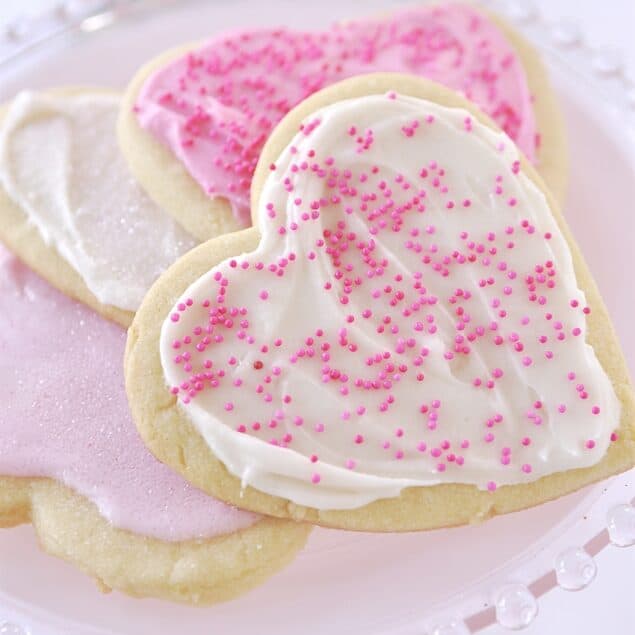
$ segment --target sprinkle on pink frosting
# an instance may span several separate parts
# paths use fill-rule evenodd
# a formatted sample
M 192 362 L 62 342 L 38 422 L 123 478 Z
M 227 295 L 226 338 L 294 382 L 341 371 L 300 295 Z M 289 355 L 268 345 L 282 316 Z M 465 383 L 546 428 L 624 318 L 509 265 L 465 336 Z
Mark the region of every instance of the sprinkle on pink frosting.
M 250 217 L 249 192 L 252 176 L 262 147 L 272 129 L 290 109 L 311 94 L 330 84 L 355 75 L 380 71 L 412 73 L 437 81 L 463 93 L 492 117 L 515 141 L 529 159 L 535 160 L 538 135 L 526 75 L 510 44 L 494 24 L 469 6 L 451 4 L 445 7 L 424 7 L 402 11 L 383 21 L 364 20 L 336 26 L 324 32 L 297 32 L 282 28 L 243 31 L 214 38 L 198 50 L 180 58 L 156 72 L 143 85 L 134 108 L 139 124 L 171 150 L 207 193 L 228 199 L 237 218 L 247 225 Z M 361 138 L 362 145 L 372 143 L 372 139 Z M 466 129 L 471 128 L 471 121 L 465 121 Z
M 56 291 L 0 247 L 0 401 L 2 408 L 0 431 L 0 474 L 27 477 L 50 477 L 62 482 L 93 501 L 112 524 L 136 533 L 170 541 L 213 537 L 246 528 L 256 522 L 259 516 L 238 510 L 208 496 L 192 486 L 153 457 L 139 438 L 130 415 L 125 392 L 122 364 L 126 332 Z

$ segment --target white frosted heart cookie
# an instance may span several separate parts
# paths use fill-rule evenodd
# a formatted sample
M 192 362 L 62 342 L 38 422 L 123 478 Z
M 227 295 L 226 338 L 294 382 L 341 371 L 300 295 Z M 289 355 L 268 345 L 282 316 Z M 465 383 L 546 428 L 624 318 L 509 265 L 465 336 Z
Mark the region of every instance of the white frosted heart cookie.
M 563 122 L 546 73 L 535 50 L 505 22 L 463 3 L 447 3 L 441 6 L 426 5 L 333 26 L 323 32 L 304 32 L 287 29 L 251 29 L 217 36 L 205 43 L 192 43 L 167 52 L 144 66 L 130 82 L 123 103 L 118 129 L 120 145 L 133 173 L 153 199 L 172 214 L 191 234 L 203 240 L 249 225 L 249 194 L 252 175 L 264 144 L 272 129 L 291 108 L 315 91 L 348 77 L 377 71 L 404 72 L 428 78 L 465 93 L 506 131 L 535 165 L 561 201 L 564 196 L 567 172 L 566 147 Z
M 292 560 L 304 544 L 310 527 L 244 512 L 204 494 L 149 454 L 135 430 L 126 398 L 122 364 L 126 332 L 59 292 L 0 247 L 0 401 L 4 404 L 0 421 L 0 526 L 7 527 L 32 521 L 43 549 L 70 562 L 98 580 L 102 589 L 115 589 L 135 596 L 160 598 L 195 604 L 207 604 L 230 599 L 261 583 Z
M 196 243 L 171 217 L 149 199 L 130 174 L 116 143 L 115 124 L 121 98 L 115 93 L 97 89 L 57 89 L 49 93 L 23 92 L 4 108 L 0 122 L 0 239 L 26 263 L 59 289 L 123 325 L 128 325 L 146 290 L 161 272 Z
M 466 101 L 435 84 L 396 74 L 354 78 L 314 95 L 286 117 L 264 148 L 252 196 L 258 227 L 202 244 L 176 263 L 150 290 L 129 332 L 126 360 L 126 385 L 135 421 L 150 450 L 203 489 L 250 509 L 339 527 L 369 530 L 411 530 L 454 525 L 538 504 L 630 467 L 634 463 L 633 396 L 625 364 L 602 300 L 550 193 L 510 140 Z

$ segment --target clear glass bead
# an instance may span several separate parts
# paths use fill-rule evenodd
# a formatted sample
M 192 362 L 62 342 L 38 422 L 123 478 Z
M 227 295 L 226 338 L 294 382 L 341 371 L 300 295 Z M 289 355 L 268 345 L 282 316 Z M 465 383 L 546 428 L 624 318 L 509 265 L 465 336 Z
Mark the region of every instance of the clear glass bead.
M 578 590 L 584 588 L 595 578 L 597 571 L 597 565 L 591 556 L 583 548 L 572 547 L 562 552 L 555 558 L 554 567 L 558 583 L 563 589 L 570 590 Z
M 607 525 L 610 539 L 613 544 L 617 546 L 624 547 L 635 545 L 635 507 L 629 504 L 623 504 L 611 508 L 607 515 Z
M 580 31 L 577 25 L 568 21 L 561 21 L 553 25 L 552 32 L 553 39 L 556 44 L 563 46 L 572 46 L 579 43 L 582 40 Z
M 532 0 L 509 0 L 507 4 L 507 11 L 511 18 L 519 22 L 527 22 L 533 19 L 537 13 L 536 8 Z
M 429 631 L 429 635 L 469 635 L 469 631 L 462 620 L 453 620 L 446 623 L 436 625 Z
M 618 53 L 611 49 L 604 49 L 596 52 L 592 60 L 592 67 L 596 73 L 603 75 L 614 75 L 619 73 L 622 68 L 622 62 Z
M 496 596 L 495 609 L 497 622 L 504 627 L 513 630 L 519 630 L 528 626 L 535 618 L 538 612 L 538 606 L 535 598 L 528 588 L 521 584 L 509 584 L 501 589 Z

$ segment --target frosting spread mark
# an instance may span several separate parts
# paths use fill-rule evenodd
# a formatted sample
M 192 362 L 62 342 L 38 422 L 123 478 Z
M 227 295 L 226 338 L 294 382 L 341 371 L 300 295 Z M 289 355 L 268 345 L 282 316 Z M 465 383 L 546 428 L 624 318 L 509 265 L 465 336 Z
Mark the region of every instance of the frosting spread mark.
M 477 122 L 465 111 L 391 93 L 340 101 L 310 116 L 273 166 L 262 191 L 258 212 L 261 241 L 255 252 L 224 261 L 191 285 L 163 323 L 160 346 L 166 383 L 216 456 L 243 482 L 300 504 L 327 509 L 352 508 L 399 493 L 403 487 L 447 482 L 468 483 L 490 491 L 503 484 L 525 483 L 551 473 L 594 464 L 602 458 L 619 423 L 620 406 L 609 380 L 585 338 L 589 308 L 577 283 L 570 252 L 542 192 L 520 170 L 519 153 L 508 137 Z
M 249 224 L 249 193 L 251 178 L 264 143 L 273 128 L 291 108 L 321 88 L 354 75 L 380 71 L 412 73 L 434 80 L 463 93 L 492 117 L 515 141 L 529 159 L 535 160 L 538 137 L 531 98 L 524 70 L 512 47 L 495 24 L 466 4 L 450 4 L 443 7 L 423 7 L 400 11 L 388 18 L 356 21 L 335 26 L 324 32 L 299 32 L 286 29 L 264 29 L 244 31 L 215 38 L 200 48 L 154 72 L 142 86 L 135 104 L 136 117 L 140 125 L 173 152 L 203 189 L 212 196 L 223 196 L 229 201 L 237 218 Z
M 55 247 L 58 252 L 79 274 L 100 302 L 133 311 L 137 309 L 146 291 L 160 274 L 178 257 L 194 246 L 195 242 L 170 216 L 151 201 L 129 173 L 116 142 L 115 125 L 120 99 L 117 95 L 103 92 L 58 95 L 24 92 L 18 95 L 8 108 L 0 125 L 0 184 L 12 200 L 37 228 L 44 242 Z M 139 249 L 141 241 L 152 248 Z

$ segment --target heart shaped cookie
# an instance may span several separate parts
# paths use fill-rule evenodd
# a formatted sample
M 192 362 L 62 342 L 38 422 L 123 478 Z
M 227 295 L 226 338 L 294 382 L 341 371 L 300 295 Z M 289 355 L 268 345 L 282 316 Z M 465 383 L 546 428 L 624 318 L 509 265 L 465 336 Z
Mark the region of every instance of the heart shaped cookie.
M 115 125 L 121 96 L 113 92 L 94 88 L 64 88 L 46 92 L 22 92 L 0 112 L 0 239 L 27 264 L 64 293 L 83 302 L 110 319 L 126 327 L 147 289 L 161 272 L 196 243 L 169 215 L 149 199 L 130 174 L 116 144 Z
M 525 155 L 535 164 L 559 198 L 563 197 L 566 178 L 566 154 L 563 124 L 545 72 L 535 51 L 503 21 L 465 4 L 410 8 L 390 15 L 336 25 L 323 32 L 298 32 L 287 29 L 254 29 L 217 37 L 204 44 L 189 44 L 162 55 L 142 68 L 128 86 L 118 127 L 120 145 L 133 173 L 153 199 L 171 213 L 192 235 L 202 240 L 249 225 L 249 192 L 252 175 L 264 143 L 274 126 L 292 107 L 317 90 L 351 76 L 378 71 L 405 72 L 435 80 L 466 95 L 492 117 L 515 140 Z
M 132 422 L 124 388 L 122 361 L 126 332 L 56 290 L 0 247 L 0 399 L 4 407 L 0 419 L 0 527 L 32 522 L 42 547 L 49 553 L 65 559 L 97 579 L 102 589 L 115 589 L 136 596 L 161 598 L 194 604 L 207 604 L 232 598 L 257 585 L 291 561 L 304 544 L 310 527 L 240 511 L 201 492 L 151 456 L 138 436 Z
M 407 76 L 387 75 L 357 77 L 325 90 L 304 102 L 281 123 L 264 149 L 252 194 L 258 227 L 204 243 L 176 263 L 150 290 L 129 332 L 126 360 L 126 383 L 134 419 L 150 450 L 208 492 L 251 509 L 346 528 L 369 530 L 411 530 L 454 525 L 540 503 L 632 466 L 634 461 L 633 394 L 619 347 L 600 297 L 551 195 L 509 139 L 465 100 L 435 84 Z

